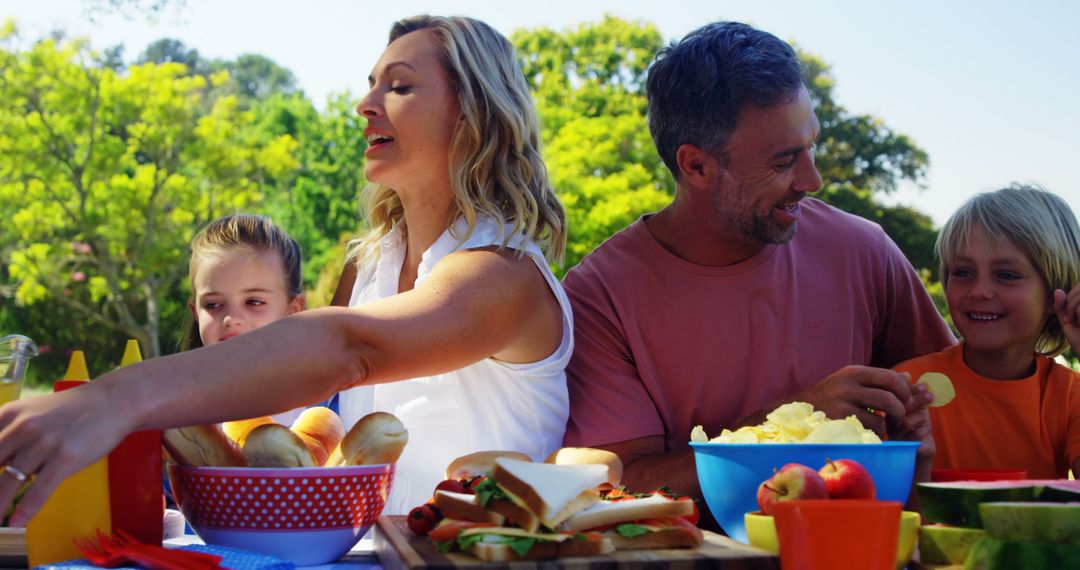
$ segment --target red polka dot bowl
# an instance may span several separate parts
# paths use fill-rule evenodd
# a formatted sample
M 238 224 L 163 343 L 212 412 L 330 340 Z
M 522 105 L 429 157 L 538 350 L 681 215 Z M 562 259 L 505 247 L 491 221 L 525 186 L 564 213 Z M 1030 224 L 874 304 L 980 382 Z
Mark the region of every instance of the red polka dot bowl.
M 168 471 L 175 499 L 189 524 L 205 543 L 243 549 L 278 556 L 302 566 L 330 563 L 347 553 L 365 534 L 383 510 L 394 476 L 394 464 L 355 466 L 302 468 L 247 468 L 170 466 Z

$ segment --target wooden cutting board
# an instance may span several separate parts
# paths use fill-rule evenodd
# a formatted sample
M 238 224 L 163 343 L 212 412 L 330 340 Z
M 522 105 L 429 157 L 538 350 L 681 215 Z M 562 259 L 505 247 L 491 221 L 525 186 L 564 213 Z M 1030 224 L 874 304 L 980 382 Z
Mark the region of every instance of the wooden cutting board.
M 705 532 L 705 543 L 697 549 L 677 549 L 616 552 L 610 555 L 508 563 L 488 563 L 462 553 L 439 553 L 430 541 L 409 531 L 404 516 L 382 516 L 377 520 L 374 538 L 374 549 L 385 570 L 485 570 L 499 568 L 508 568 L 514 570 L 594 570 L 609 569 L 630 570 L 701 570 L 710 569 L 733 570 L 779 570 L 779 558 L 766 552 L 711 532 Z

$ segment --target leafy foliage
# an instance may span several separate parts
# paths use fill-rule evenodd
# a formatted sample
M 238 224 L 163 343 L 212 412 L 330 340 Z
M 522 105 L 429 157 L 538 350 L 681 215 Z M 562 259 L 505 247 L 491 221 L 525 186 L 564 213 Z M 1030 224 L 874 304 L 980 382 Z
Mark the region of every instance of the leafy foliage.
M 671 200 L 674 186 L 656 152 L 644 120 L 646 105 L 644 88 L 647 66 L 664 41 L 653 25 L 634 23 L 608 16 L 601 23 L 587 23 L 562 34 L 546 28 L 517 31 L 510 36 L 517 49 L 526 78 L 532 87 L 543 126 L 544 153 L 553 184 L 566 207 L 569 238 L 564 269 L 572 266 L 605 239 L 634 221 L 641 214 L 659 209 Z
M 255 115 L 239 110 L 236 97 L 228 96 L 207 101 L 208 87 L 228 79 L 226 74 L 206 77 L 188 75 L 184 64 L 174 63 L 133 65 L 123 75 L 102 64 L 99 56 L 80 41 L 39 40 L 27 49 L 18 49 L 14 29 L 8 29 L 0 57 L 0 201 L 5 223 L 0 234 L 0 247 L 15 287 L 14 300 L 22 306 L 47 301 L 93 323 L 99 331 L 138 339 L 150 357 L 160 353 L 161 302 L 186 274 L 188 243 L 196 229 L 225 212 L 256 208 L 262 201 L 261 178 L 279 176 L 295 168 L 295 140 L 285 135 L 257 145 L 249 134 Z

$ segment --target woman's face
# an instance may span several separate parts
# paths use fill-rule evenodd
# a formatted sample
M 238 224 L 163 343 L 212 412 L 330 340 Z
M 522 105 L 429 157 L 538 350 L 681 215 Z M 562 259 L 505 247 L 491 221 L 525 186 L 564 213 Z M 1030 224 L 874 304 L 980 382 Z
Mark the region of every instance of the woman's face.
M 417 30 L 398 38 L 389 45 L 375 66 L 369 79 L 370 91 L 357 105 L 357 112 L 367 120 L 365 135 L 368 145 L 365 155 L 365 176 L 371 182 L 391 187 L 399 192 L 412 188 L 444 188 L 449 186 L 449 149 L 452 136 L 460 115 L 459 104 L 442 63 L 443 49 L 431 30 Z

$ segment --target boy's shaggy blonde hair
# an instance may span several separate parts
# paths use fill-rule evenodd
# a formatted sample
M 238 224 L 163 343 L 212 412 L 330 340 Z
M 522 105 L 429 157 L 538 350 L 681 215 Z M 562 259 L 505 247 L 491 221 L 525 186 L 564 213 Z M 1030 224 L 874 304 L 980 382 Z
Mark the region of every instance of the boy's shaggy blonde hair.
M 945 224 L 938 237 L 936 247 L 941 263 L 941 277 L 943 286 L 947 286 L 951 266 L 958 252 L 966 245 L 973 228 L 981 227 L 992 240 L 1011 243 L 1023 252 L 1042 277 L 1051 297 L 1055 289 L 1069 290 L 1080 281 L 1080 229 L 1075 215 L 1063 199 L 1036 186 L 1015 184 L 993 192 L 978 194 L 959 208 Z M 1050 314 L 1036 345 L 1036 352 L 1054 357 L 1067 348 L 1068 343 L 1056 314 Z
M 564 210 L 549 184 L 546 167 L 541 158 L 539 120 L 512 45 L 506 38 L 486 24 L 475 19 L 460 17 L 417 16 L 399 21 L 392 27 L 389 43 L 406 34 L 419 30 L 431 30 L 443 47 L 443 62 L 449 81 L 459 101 L 462 117 L 454 131 L 449 151 L 451 184 L 454 200 L 448 225 L 461 216 L 467 221 L 468 231 L 458 239 L 466 240 L 475 227 L 478 215 L 486 215 L 512 228 L 500 236 L 504 248 L 513 236 L 520 233 L 539 243 L 551 261 L 561 261 L 566 241 Z M 379 185 L 368 187 L 363 214 L 371 230 L 349 244 L 348 259 L 360 266 L 378 255 L 377 242 L 400 222 L 405 230 L 402 203 L 392 188 Z

